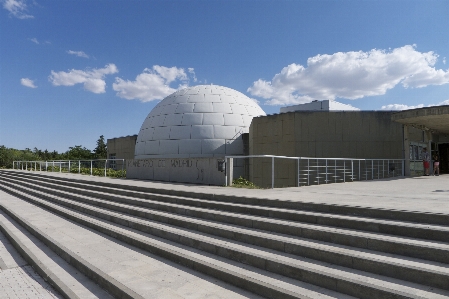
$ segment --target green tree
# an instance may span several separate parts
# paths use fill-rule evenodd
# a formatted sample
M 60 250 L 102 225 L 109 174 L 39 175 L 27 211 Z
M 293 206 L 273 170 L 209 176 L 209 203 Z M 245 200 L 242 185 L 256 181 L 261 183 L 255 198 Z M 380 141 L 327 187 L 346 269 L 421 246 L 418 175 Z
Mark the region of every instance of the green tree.
M 93 152 L 94 152 L 94 157 L 97 159 L 106 159 L 107 157 L 107 146 L 103 135 L 101 135 L 97 141 L 97 145 Z
M 89 160 L 93 158 L 92 152 L 88 149 L 80 145 L 76 145 L 73 147 L 69 147 L 68 151 L 61 155 L 61 159 L 76 160 Z

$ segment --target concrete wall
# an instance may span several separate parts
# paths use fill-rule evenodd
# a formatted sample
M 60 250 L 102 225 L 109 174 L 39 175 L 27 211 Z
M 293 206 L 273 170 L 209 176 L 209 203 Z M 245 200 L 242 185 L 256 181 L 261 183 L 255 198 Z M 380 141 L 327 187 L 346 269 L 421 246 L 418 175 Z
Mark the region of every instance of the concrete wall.
M 218 165 L 218 160 L 223 160 L 223 158 L 156 158 L 154 159 L 139 159 L 127 160 L 126 164 L 127 174 L 127 179 L 137 179 L 163 181 L 201 184 L 212 185 L 219 185 L 223 186 L 225 183 L 225 176 L 224 172 L 220 172 L 217 167 Z
M 134 159 L 136 139 L 137 139 L 137 135 L 131 135 L 133 136 L 120 137 L 111 139 L 107 139 L 108 156 L 108 158 L 110 154 L 115 154 L 117 159 Z
M 254 118 L 250 128 L 250 154 L 255 155 L 263 154 L 310 157 L 349 158 L 389 158 L 402 159 L 402 125 L 391 121 L 389 112 L 373 112 L 369 111 L 349 112 L 308 112 L 295 112 Z
M 280 108 L 280 112 L 282 113 L 298 111 L 308 111 L 323 110 L 327 111 L 331 110 L 338 111 L 357 111 L 361 110 L 352 106 L 341 103 L 334 101 L 326 100 L 322 100 L 324 101 L 314 101 L 309 103 L 291 106 L 283 107 Z
M 254 118 L 250 128 L 250 155 L 272 155 L 300 157 L 345 158 L 374 159 L 403 159 L 403 150 L 402 125 L 391 120 L 391 112 L 363 111 L 346 111 L 342 112 L 316 111 L 299 111 Z M 296 161 L 281 160 L 275 159 L 275 170 L 276 186 L 296 186 L 297 168 Z M 266 158 L 261 162 L 255 159 L 251 159 L 250 166 L 250 180 L 262 186 L 266 186 L 271 177 L 271 160 Z

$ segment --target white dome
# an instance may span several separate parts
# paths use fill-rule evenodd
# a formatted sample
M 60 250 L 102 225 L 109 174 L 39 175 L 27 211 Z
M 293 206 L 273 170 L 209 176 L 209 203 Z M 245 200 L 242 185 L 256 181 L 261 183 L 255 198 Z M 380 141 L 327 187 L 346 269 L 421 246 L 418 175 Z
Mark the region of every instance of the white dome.
M 236 155 L 243 155 L 243 142 L 241 134 L 249 132 L 249 127 L 254 116 L 266 115 L 257 103 L 241 93 L 229 88 L 213 85 L 200 85 L 180 90 L 163 99 L 149 114 L 143 123 L 137 138 L 135 150 L 135 159 L 162 157 L 190 157 Z

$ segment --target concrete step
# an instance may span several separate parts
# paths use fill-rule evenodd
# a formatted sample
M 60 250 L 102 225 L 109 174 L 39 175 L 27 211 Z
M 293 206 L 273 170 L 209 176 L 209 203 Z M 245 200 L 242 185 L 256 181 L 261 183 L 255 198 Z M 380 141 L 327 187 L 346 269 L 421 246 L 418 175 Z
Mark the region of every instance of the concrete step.
M 179 190 L 165 189 L 130 185 L 128 180 L 114 179 L 103 181 L 86 180 L 83 176 L 80 180 L 75 177 L 51 177 L 52 173 L 38 172 L 10 171 L 0 170 L 0 172 L 7 173 L 13 173 L 19 176 L 37 177 L 42 180 L 46 180 L 58 182 L 68 186 L 83 185 L 82 188 L 102 191 L 108 188 L 114 193 L 118 195 L 130 195 L 137 197 L 148 199 L 153 199 L 152 196 L 163 195 L 207 200 L 222 203 L 238 203 L 253 206 L 261 206 L 272 207 L 291 210 L 296 210 L 329 213 L 341 215 L 359 216 L 380 219 L 388 219 L 396 221 L 401 221 L 417 223 L 432 224 L 448 226 L 449 222 L 449 214 L 439 213 L 425 213 L 418 211 L 411 211 L 388 209 L 371 208 L 348 205 L 343 205 L 319 203 L 295 201 L 277 200 L 262 198 L 237 196 L 222 194 L 216 194 Z
M 368 233 L 360 231 L 305 224 L 263 217 L 259 217 L 193 208 L 188 209 L 184 206 L 178 206 L 170 207 L 170 205 L 157 204 L 155 208 L 161 209 L 161 205 L 166 207 L 164 211 L 197 218 L 247 227 L 277 233 L 294 235 L 298 237 L 350 246 L 377 251 L 422 259 L 426 259 L 442 263 L 449 263 L 449 244 L 442 242 L 429 242 L 422 240 L 400 237 L 377 233 Z M 52 194 L 118 211 L 125 213 L 132 213 L 138 216 L 183 227 L 189 227 L 195 229 L 199 228 L 206 232 L 220 233 L 225 236 L 230 233 L 215 229 L 210 229 L 203 223 L 198 224 L 190 218 L 178 217 L 172 214 L 168 215 L 150 210 L 143 211 L 136 208 L 131 208 L 127 205 L 113 204 L 112 200 L 134 204 L 138 201 L 141 205 L 153 210 L 155 206 L 150 201 L 126 199 L 121 201 L 119 196 L 110 196 L 107 201 L 96 201 L 91 197 L 83 196 L 72 193 L 59 191 L 35 185 L 28 185 L 35 190 L 39 189 L 46 194 Z M 261 238 L 257 237 L 252 237 L 236 235 L 236 239 L 247 239 L 258 244 L 272 244 L 265 238 Z M 447 229 L 444 227 L 437 227 L 437 229 Z
M 108 188 L 77 183 L 69 184 L 63 181 L 51 180 L 40 180 L 26 177 L 22 177 L 22 181 L 28 181 L 31 183 L 47 187 L 54 191 L 59 190 L 86 196 L 98 198 L 161 210 L 173 213 L 179 213 L 191 215 L 196 213 L 196 217 L 209 217 L 208 210 L 195 209 L 190 207 L 213 209 L 235 213 L 273 218 L 320 225 L 353 229 L 416 238 L 440 241 L 445 241 L 449 240 L 449 226 L 434 225 L 400 221 L 396 221 L 364 217 L 302 211 L 242 204 L 224 203 L 214 201 L 172 196 L 158 195 L 139 192 L 132 192 Z M 124 192 L 126 195 L 119 194 Z
M 145 292 L 150 284 L 157 280 L 160 284 L 164 284 L 164 280 L 159 281 L 158 277 L 162 276 L 173 283 L 184 278 L 179 276 L 189 274 L 188 268 L 192 269 L 199 273 L 189 276 L 196 278 L 187 289 L 205 294 L 203 298 L 215 297 L 220 298 L 260 298 L 256 294 L 269 298 L 355 298 L 335 291 L 326 289 L 226 259 L 155 237 L 136 230 L 72 211 L 27 195 L 26 201 L 19 199 L 7 201 L 0 199 L 0 208 L 20 222 L 26 222 L 28 229 L 46 231 L 40 236 L 44 240 L 52 238 L 51 234 L 61 226 L 66 226 L 64 232 L 69 230 L 71 236 L 83 236 L 92 247 L 89 252 L 84 242 L 69 243 L 80 259 L 84 257 L 84 263 L 89 264 L 91 268 L 96 270 L 91 277 L 95 282 L 110 284 L 111 279 L 115 279 L 115 285 L 129 285 L 130 290 L 136 293 L 133 297 L 121 296 L 115 296 L 119 298 L 156 298 L 154 292 Z M 161 265 L 156 266 L 149 264 L 148 260 L 154 253 L 167 260 L 160 260 L 165 265 L 170 265 L 172 261 L 180 265 L 170 271 L 161 271 L 154 273 Z M 133 269 L 137 267 L 142 271 L 151 272 L 147 275 L 152 279 L 148 281 L 124 271 L 129 268 Z M 232 286 L 217 281 L 210 283 L 202 273 L 211 276 L 251 292 L 240 291 Z M 126 262 L 126 255 L 133 255 L 133 267 L 124 268 L 122 263 L 117 264 L 117 260 Z M 29 201 L 45 206 L 47 210 L 35 206 L 31 209 Z M 109 276 L 109 281 L 99 278 L 95 278 L 95 273 L 100 274 L 105 277 Z M 63 236 L 57 246 L 64 247 L 63 243 L 68 243 Z M 91 250 L 98 247 L 104 248 L 100 254 Z M 105 240 L 105 235 L 115 238 L 115 241 Z M 50 219 L 50 223 L 42 223 L 42 218 Z M 169 293 L 173 296 L 159 296 L 163 298 L 171 298 L 177 295 Z M 35 215 L 41 215 L 35 219 L 27 220 Z M 104 254 L 107 258 L 107 263 L 102 260 Z M 110 251 L 117 252 L 108 257 Z M 198 277 L 205 281 L 198 282 Z M 124 242 L 131 245 L 123 246 Z M 136 258 L 136 252 L 141 254 Z M 86 257 L 91 258 L 87 262 Z M 168 286 L 162 286 L 165 290 Z
M 65 298 L 114 298 L 85 276 L 50 249 L 34 235 L 25 229 L 3 211 L 3 207 L 0 202 L 0 230 L 8 239 L 14 247 L 27 262 L 35 269 L 37 273 Z
M 204 235 L 200 235 L 186 231 L 178 232 L 175 238 L 176 233 L 174 228 L 160 228 L 154 226 L 150 229 L 154 234 L 158 228 L 160 232 L 163 232 L 163 236 L 176 239 L 180 240 L 185 239 L 182 242 L 201 249 L 239 260 L 250 261 L 256 266 L 268 268 L 272 271 L 282 273 L 289 276 L 304 280 L 312 279 L 313 283 L 324 284 L 326 280 L 337 280 L 342 285 L 352 285 L 350 288 L 361 294 L 377 292 L 382 292 L 383 287 L 387 282 L 391 283 L 392 279 L 388 279 L 359 271 L 345 268 L 328 265 L 314 261 L 310 261 L 287 254 L 270 251 L 260 249 L 236 242 L 229 245 L 230 240 L 219 240 L 224 244 L 220 244 L 217 238 L 212 239 Z M 96 213 L 102 214 L 111 220 L 115 219 L 120 222 L 127 222 L 129 226 L 136 227 L 140 226 L 144 231 L 149 229 L 143 227 L 148 224 L 148 221 L 137 220 L 122 214 L 115 214 L 112 212 L 103 212 L 97 209 Z M 414 297 L 412 289 L 423 291 L 423 287 L 402 281 L 395 281 L 396 285 L 391 287 L 401 289 L 400 286 L 408 285 L 409 289 L 408 291 L 410 296 Z M 444 272 L 444 267 L 439 267 L 434 265 L 434 274 L 441 270 L 440 272 Z M 361 282 L 366 281 L 366 277 L 374 278 L 365 285 Z M 326 284 L 325 288 L 333 288 L 332 284 Z M 420 263 L 416 263 L 414 266 L 418 269 Z M 44 203 L 39 203 L 47 206 L 52 204 Z M 413 265 L 408 265 L 411 270 Z M 396 264 L 402 262 L 396 260 Z M 347 273 L 353 274 L 348 277 Z M 70 204 L 77 205 L 75 202 Z M 322 273 L 326 273 L 323 277 Z

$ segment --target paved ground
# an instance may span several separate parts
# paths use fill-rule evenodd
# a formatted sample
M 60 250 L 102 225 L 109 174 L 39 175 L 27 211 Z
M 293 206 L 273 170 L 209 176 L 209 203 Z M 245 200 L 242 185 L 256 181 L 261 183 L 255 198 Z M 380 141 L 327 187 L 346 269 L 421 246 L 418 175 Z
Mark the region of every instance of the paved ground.
M 47 173 L 47 175 L 58 177 L 71 177 L 79 179 L 102 181 L 138 186 L 145 186 L 173 190 L 186 190 L 199 193 L 239 195 L 245 197 L 257 197 L 277 200 L 310 202 L 369 207 L 449 214 L 449 175 L 443 175 L 436 177 L 397 178 L 374 181 L 368 181 L 293 188 L 273 189 L 243 189 L 227 187 L 206 186 L 187 184 L 172 184 L 161 182 L 156 182 L 102 178 L 63 173 Z M 60 298 L 18 255 L 3 235 L 0 235 L 0 293 L 0 298 Z M 163 285 L 165 280 L 171 281 L 171 277 L 163 274 L 165 269 L 159 269 L 157 277 Z M 193 273 L 183 273 L 191 279 L 190 275 L 197 275 Z M 163 267 L 162 264 L 152 268 Z M 239 296 L 246 297 L 245 292 Z M 130 257 L 129 261 L 132 261 L 134 257 Z M 123 253 L 117 253 L 118 257 Z M 183 291 L 194 291 L 193 289 Z

